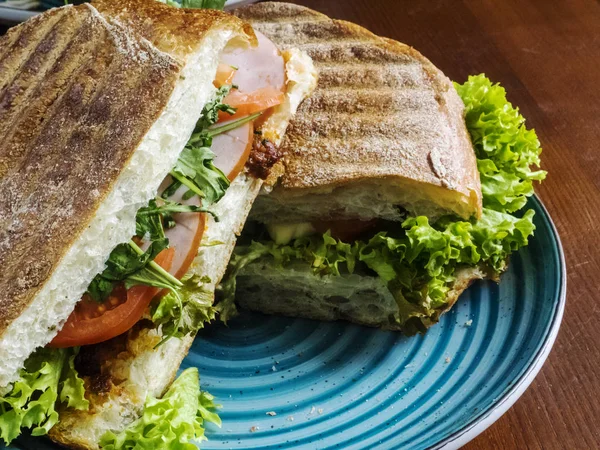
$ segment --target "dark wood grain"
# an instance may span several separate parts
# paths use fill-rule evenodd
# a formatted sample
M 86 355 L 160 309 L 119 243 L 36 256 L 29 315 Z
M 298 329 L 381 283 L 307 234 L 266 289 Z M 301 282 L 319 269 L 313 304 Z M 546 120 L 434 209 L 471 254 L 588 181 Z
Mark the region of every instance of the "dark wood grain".
M 358 23 L 378 34 L 399 40 L 417 48 L 454 80 L 463 81 L 468 75 L 483 72 L 506 87 L 512 102 L 520 107 L 530 126 L 535 128 L 544 147 L 543 166 L 549 173 L 548 179 L 536 189 L 554 220 L 563 242 L 568 265 L 568 300 L 562 328 L 550 357 L 533 384 L 509 412 L 465 448 L 469 450 L 505 449 L 600 449 L 600 330 L 600 197 L 600 19 L 600 3 L 593 0 L 292 0 L 334 17 Z

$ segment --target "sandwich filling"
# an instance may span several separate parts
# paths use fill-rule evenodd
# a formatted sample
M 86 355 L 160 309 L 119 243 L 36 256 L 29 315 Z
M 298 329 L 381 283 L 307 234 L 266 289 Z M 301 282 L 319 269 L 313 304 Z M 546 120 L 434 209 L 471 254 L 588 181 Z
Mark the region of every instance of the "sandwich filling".
M 37 351 L 27 360 L 18 380 L 0 391 L 0 437 L 8 444 L 20 434 L 21 428 L 31 428 L 34 435 L 45 434 L 58 420 L 57 403 L 76 409 L 88 409 L 84 382 L 77 373 L 77 358 L 79 346 L 101 343 L 127 332 L 142 319 L 151 321 L 162 329 L 163 339 L 156 345 L 161 345 L 169 338 L 191 335 L 215 317 L 211 292 L 203 286 L 211 282 L 200 277 L 185 277 L 200 247 L 207 223 L 206 214 L 215 215 L 213 206 L 224 196 L 232 181 L 244 175 L 247 162 L 251 175 L 265 177 L 278 159 L 278 149 L 258 131 L 273 112 L 274 107 L 284 102 L 287 81 L 283 56 L 271 41 L 258 33 L 258 46 L 254 48 L 228 47 L 223 52 L 214 82 L 216 93 L 212 101 L 205 105 L 191 136 L 159 190 L 158 195 L 135 213 L 135 234 L 129 242 L 117 245 L 106 262 L 104 270 L 95 277 L 63 327 L 48 346 Z M 175 382 L 164 397 L 151 406 L 164 411 L 158 404 L 168 398 L 174 414 L 181 414 L 176 404 L 192 412 L 186 433 L 175 433 L 176 441 L 185 444 L 189 439 L 202 437 L 202 420 L 219 421 L 208 409 L 214 406 L 209 395 L 190 388 L 198 379 L 197 373 L 189 374 Z M 122 448 L 119 443 L 129 435 L 106 436 L 102 445 L 108 448 Z M 271 149 L 270 159 L 262 156 L 264 146 Z M 165 436 L 156 430 L 155 436 L 161 443 Z M 145 432 L 143 416 L 139 425 Z M 190 402 L 198 404 L 190 409 Z
M 369 325 L 401 330 L 409 334 L 425 330 L 438 321 L 441 314 L 449 309 L 457 298 L 450 293 L 464 288 L 465 273 L 469 278 L 496 277 L 506 269 L 509 255 L 527 243 L 535 228 L 532 210 L 523 212 L 528 196 L 533 195 L 533 180 L 543 180 L 545 172 L 537 169 L 541 147 L 534 131 L 525 128 L 524 119 L 508 101 L 502 87 L 481 75 L 472 77 L 464 84 L 455 86 L 466 108 L 466 124 L 475 148 L 483 195 L 483 212 L 480 219 L 463 220 L 451 214 L 431 221 L 427 216 L 413 216 L 405 211 L 401 222 L 378 220 L 335 220 L 327 222 L 248 224 L 231 261 L 228 275 L 222 284 L 223 298 L 219 306 L 224 322 L 236 312 L 234 300 L 237 288 L 240 304 L 260 311 L 312 317 L 348 318 Z M 349 298 L 373 299 L 364 309 Z M 323 308 L 318 314 L 310 308 Z M 294 295 L 292 286 L 296 286 L 298 292 Z

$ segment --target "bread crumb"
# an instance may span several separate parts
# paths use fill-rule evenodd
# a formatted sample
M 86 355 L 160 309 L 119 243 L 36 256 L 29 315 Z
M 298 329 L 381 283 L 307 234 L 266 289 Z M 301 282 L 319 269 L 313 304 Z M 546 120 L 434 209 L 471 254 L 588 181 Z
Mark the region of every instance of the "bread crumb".
M 451 358 L 450 357 L 446 357 L 445 359 L 445 363 L 449 363 L 451 362 Z
M 316 409 L 313 405 L 312 407 L 309 414 L 314 414 L 316 411 Z
M 294 421 L 294 416 L 288 416 L 287 419 L 289 421 Z
M 259 427 L 257 426 L 252 426 L 249 431 L 252 433 L 253 433 L 259 430 Z
M 277 371 L 277 368 L 273 365 L 271 369 L 274 373 L 275 372 Z
M 472 325 L 473 321 L 474 320 L 470 319 L 464 323 L 465 328 L 466 327 L 470 327 Z
M 267 415 L 272 416 L 276 416 L 276 412 L 274 411 L 268 411 L 270 412 L 266 412 Z
M 320 408 L 316 411 L 318 411 L 318 414 L 323 414 L 323 408 Z

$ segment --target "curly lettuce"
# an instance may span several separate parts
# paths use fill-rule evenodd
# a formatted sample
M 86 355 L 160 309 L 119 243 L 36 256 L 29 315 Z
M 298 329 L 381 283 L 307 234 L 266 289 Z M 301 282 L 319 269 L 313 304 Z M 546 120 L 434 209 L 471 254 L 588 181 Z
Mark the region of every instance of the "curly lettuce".
M 212 395 L 200 391 L 199 378 L 197 368 L 187 368 L 173 383 L 164 396 L 160 400 L 153 397 L 147 397 L 142 416 L 123 431 L 117 434 L 108 431 L 101 439 L 100 446 L 103 450 L 197 450 L 197 446 L 189 441 L 193 439 L 197 441 L 205 440 L 204 431 L 204 422 L 211 422 L 221 426 L 221 420 L 214 411 L 218 406 L 214 404 Z
M 466 221 L 447 215 L 432 223 L 425 216 L 409 217 L 395 231 L 378 233 L 369 240 L 350 243 L 335 239 L 328 233 L 296 239 L 288 245 L 279 245 L 273 242 L 253 242 L 249 247 L 237 247 L 226 279 L 222 286 L 224 301 L 217 306 L 224 321 L 234 314 L 235 276 L 248 264 L 258 259 L 265 258 L 278 267 L 284 267 L 292 261 L 302 260 L 309 264 L 316 275 L 337 275 L 356 272 L 376 275 L 387 283 L 398 304 L 398 314 L 396 318 L 400 326 L 417 317 L 423 324 L 415 329 L 422 329 L 436 320 L 447 307 L 447 294 L 456 280 L 456 270 L 462 267 L 480 267 L 497 274 L 505 270 L 509 255 L 527 244 L 535 229 L 532 209 L 516 215 L 527 203 L 527 198 L 533 194 L 533 180 L 542 181 L 547 172 L 535 169 L 539 165 L 541 149 L 535 131 L 525 128 L 525 119 L 507 99 L 505 90 L 482 75 L 470 76 L 464 84 L 455 86 L 465 105 L 467 127 L 474 146 L 481 178 L 483 199 L 482 218 Z
M 483 206 L 498 211 L 511 213 L 522 209 L 525 205 L 528 197 L 534 194 L 533 180 L 542 181 L 547 172 L 534 168 L 539 167 L 541 150 L 540 143 L 534 130 L 528 130 L 525 126 L 525 119 L 507 99 L 505 89 L 498 84 L 493 84 L 484 74 L 475 76 L 471 76 L 463 85 L 455 83 L 455 87 L 465 106 L 465 119 L 475 150 L 482 184 Z
M 161 343 L 172 337 L 181 338 L 189 334 L 193 334 L 215 319 L 216 310 L 213 306 L 213 292 L 205 286 L 211 279 L 191 274 L 187 274 L 180 280 L 183 284 L 178 292 L 170 292 L 164 296 L 159 301 L 152 304 L 151 309 L 151 318 L 155 325 L 161 325 L 164 337 Z
M 84 389 L 83 382 L 74 367 L 74 361 L 78 349 L 56 349 L 44 348 L 37 351 L 28 358 L 16 381 L 8 387 L 7 392 L 0 396 L 0 437 L 7 445 L 20 435 L 22 429 L 32 429 L 31 434 L 35 436 L 45 435 L 59 420 L 56 406 L 58 402 L 79 410 L 87 410 L 90 404 L 84 397 Z

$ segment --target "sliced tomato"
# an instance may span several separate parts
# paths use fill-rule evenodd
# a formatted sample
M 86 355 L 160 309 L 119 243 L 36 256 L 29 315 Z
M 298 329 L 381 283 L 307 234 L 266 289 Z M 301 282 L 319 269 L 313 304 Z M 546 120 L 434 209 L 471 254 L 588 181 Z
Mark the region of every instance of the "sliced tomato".
M 345 242 L 349 242 L 355 240 L 363 233 L 377 226 L 378 220 L 376 219 L 366 221 L 356 220 L 347 220 L 325 221 L 317 221 L 312 223 L 313 227 L 320 233 L 324 233 L 330 229 L 332 237 L 339 239 Z
M 254 127 L 252 123 L 249 122 L 228 132 L 214 136 L 211 149 L 216 155 L 214 162 L 215 166 L 225 173 L 230 181 L 233 181 L 243 169 L 247 161 L 252 148 Z
M 133 327 L 141 318 L 154 296 L 158 294 L 161 289 L 145 286 L 135 286 L 127 290 L 120 284 L 113 291 L 105 303 L 99 304 L 86 295 L 79 302 L 61 330 L 48 346 L 62 348 L 100 343 L 124 333 Z M 167 271 L 171 266 L 175 252 L 172 247 L 164 250 L 153 260 Z
M 218 88 L 222 87 L 224 85 L 232 85 L 234 76 L 237 70 L 236 68 L 228 64 L 224 63 L 220 63 L 218 66 L 217 71 L 213 85 Z
M 255 113 L 263 111 L 283 103 L 285 97 L 284 93 L 271 87 L 267 87 L 248 93 L 244 93 L 237 90 L 232 90 L 228 96 L 223 100 L 226 104 L 236 109 L 235 114 L 231 115 L 221 111 L 219 113 L 219 122 L 231 119 L 232 120 L 238 119 Z

